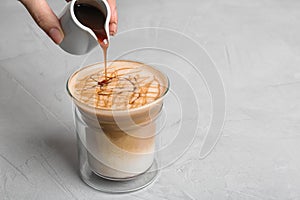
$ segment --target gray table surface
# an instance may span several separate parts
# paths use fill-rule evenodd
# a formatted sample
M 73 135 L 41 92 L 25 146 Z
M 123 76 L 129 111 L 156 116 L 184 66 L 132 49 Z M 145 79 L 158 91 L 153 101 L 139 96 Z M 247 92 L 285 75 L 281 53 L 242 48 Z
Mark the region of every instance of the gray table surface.
M 155 183 L 141 191 L 123 195 L 106 194 L 92 189 L 82 182 L 78 175 L 76 141 L 73 124 L 71 101 L 66 92 L 65 83 L 69 75 L 76 69 L 83 58 L 66 54 L 57 46 L 38 28 L 24 8 L 18 1 L 2 0 L 0 8 L 0 192 L 0 199 L 90 199 L 252 199 L 300 199 L 300 46 L 300 0 L 251 0 L 226 0 L 154 1 L 118 0 L 119 20 L 119 33 L 136 28 L 149 27 L 160 27 L 179 31 L 201 44 L 214 62 L 223 80 L 226 93 L 226 107 L 227 113 L 221 137 L 215 148 L 206 158 L 202 159 L 199 154 L 202 136 L 197 136 L 183 156 L 173 164 L 163 169 Z M 200 131 L 209 128 L 209 112 L 205 108 L 206 103 L 204 100 Z M 113 46 L 110 51 L 110 58 L 116 56 L 115 50 L 123 47 L 121 33 L 119 39 L 112 39 Z M 63 0 L 48 0 L 57 15 L 65 4 Z M 198 54 L 192 48 L 190 54 Z

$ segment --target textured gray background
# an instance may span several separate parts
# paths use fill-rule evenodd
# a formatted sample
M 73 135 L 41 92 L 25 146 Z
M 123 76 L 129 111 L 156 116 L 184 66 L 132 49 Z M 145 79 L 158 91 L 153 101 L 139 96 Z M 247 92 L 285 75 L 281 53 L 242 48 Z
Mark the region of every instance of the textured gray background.
M 0 199 L 121 199 L 252 199 L 300 199 L 300 92 L 300 0 L 192 0 L 186 1 L 118 0 L 119 22 L 119 32 L 145 26 L 163 27 L 180 31 L 193 38 L 205 48 L 214 61 L 224 80 L 227 96 L 227 116 L 222 136 L 214 151 L 204 160 L 199 159 L 199 148 L 201 137 L 197 138 L 187 153 L 173 165 L 163 170 L 155 183 L 142 191 L 126 195 L 110 195 L 98 192 L 85 185 L 79 178 L 77 173 L 76 142 L 73 126 L 70 100 L 66 93 L 64 85 L 69 74 L 77 68 L 81 58 L 68 55 L 59 49 L 33 22 L 30 16 L 19 2 L 12 0 L 1 0 L 0 13 L 0 193 Z M 56 13 L 60 12 L 64 4 L 64 0 L 52 0 L 48 2 Z

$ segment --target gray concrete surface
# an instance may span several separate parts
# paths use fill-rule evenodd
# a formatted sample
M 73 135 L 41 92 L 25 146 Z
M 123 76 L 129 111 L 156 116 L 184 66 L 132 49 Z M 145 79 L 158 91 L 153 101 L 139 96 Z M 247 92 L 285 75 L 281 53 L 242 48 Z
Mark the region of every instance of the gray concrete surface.
M 0 10 L 0 199 L 46 199 L 137 199 L 247 199 L 251 200 L 266 199 L 300 199 L 300 67 L 300 2 L 296 0 L 251 0 L 226 0 L 154 1 L 118 0 L 119 20 L 119 35 L 112 39 L 109 56 L 112 60 L 120 55 L 128 44 L 126 39 L 135 38 L 139 47 L 139 38 L 144 38 L 134 32 L 126 35 L 126 31 L 146 27 L 160 27 L 178 31 L 193 39 L 205 49 L 215 64 L 223 80 L 226 93 L 226 106 L 227 114 L 221 137 L 213 151 L 203 160 L 200 156 L 200 150 L 203 140 L 203 135 L 209 128 L 209 121 L 211 114 L 209 107 L 211 102 L 203 81 L 193 74 L 192 68 L 170 53 L 160 58 L 162 54 L 159 50 L 148 54 L 143 51 L 131 54 L 133 58 L 161 63 L 173 67 L 189 81 L 197 99 L 199 112 L 196 118 L 191 114 L 191 118 L 184 119 L 181 124 L 194 124 L 200 122 L 193 141 L 181 158 L 171 165 L 162 169 L 160 175 L 154 184 L 141 191 L 124 195 L 111 195 L 96 191 L 84 184 L 78 176 L 76 138 L 74 130 L 71 101 L 66 92 L 65 85 L 68 76 L 80 66 L 84 57 L 72 56 L 62 51 L 38 28 L 24 8 L 18 1 L 2 0 Z M 65 3 L 63 0 L 49 0 L 50 5 L 58 15 Z M 189 98 L 190 93 L 185 92 L 179 98 L 180 103 L 192 109 Z M 170 50 L 184 44 L 177 40 L 169 37 L 168 43 Z M 179 108 L 169 95 L 169 116 Z M 185 55 L 207 56 L 192 47 Z M 178 78 L 174 75 L 172 82 L 175 91 L 182 91 L 178 85 Z M 152 37 L 149 41 L 154 43 L 160 39 Z M 179 125 L 173 117 L 173 125 Z M 182 129 L 189 135 L 194 133 Z

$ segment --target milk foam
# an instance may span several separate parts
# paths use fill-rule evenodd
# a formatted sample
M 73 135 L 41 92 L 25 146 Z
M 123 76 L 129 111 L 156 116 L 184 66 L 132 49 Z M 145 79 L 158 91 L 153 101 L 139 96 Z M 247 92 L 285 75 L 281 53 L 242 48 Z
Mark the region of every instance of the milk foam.
M 73 77 L 71 84 L 74 84 L 72 93 L 75 98 L 84 103 L 93 107 L 109 109 L 127 109 L 140 107 L 154 101 L 160 97 L 165 90 L 165 85 L 162 85 L 163 82 L 159 78 L 157 71 L 144 64 L 132 62 L 129 63 L 125 62 L 114 62 L 109 64 L 107 71 L 107 77 L 104 76 L 104 69 L 95 69 L 94 71 L 90 71 L 83 76 Z

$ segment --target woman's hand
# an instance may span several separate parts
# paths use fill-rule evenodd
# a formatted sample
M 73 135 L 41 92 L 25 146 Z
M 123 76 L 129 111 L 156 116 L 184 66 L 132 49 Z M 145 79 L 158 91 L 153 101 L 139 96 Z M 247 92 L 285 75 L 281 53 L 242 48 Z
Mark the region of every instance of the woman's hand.
M 44 30 L 47 35 L 57 44 L 61 43 L 64 37 L 64 34 L 61 27 L 58 17 L 57 17 L 49 6 L 46 0 L 20 0 L 20 2 L 24 5 L 40 28 Z M 111 11 L 111 17 L 110 21 L 109 28 L 110 35 L 115 35 L 117 32 L 117 26 L 118 20 L 116 4 L 116 0 L 107 0 L 108 4 L 110 5 Z

